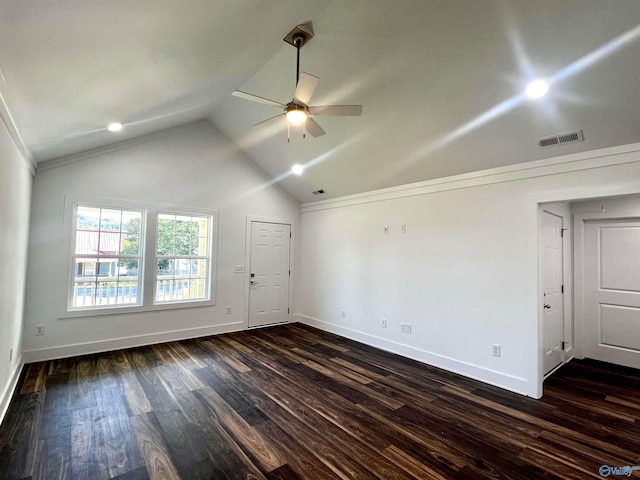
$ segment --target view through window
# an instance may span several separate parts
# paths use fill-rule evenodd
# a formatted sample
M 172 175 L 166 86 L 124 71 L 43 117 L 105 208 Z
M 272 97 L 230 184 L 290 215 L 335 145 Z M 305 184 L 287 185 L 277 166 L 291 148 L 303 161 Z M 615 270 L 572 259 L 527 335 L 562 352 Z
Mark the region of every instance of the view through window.
M 213 215 L 161 212 L 153 210 L 131 209 L 75 204 L 75 219 L 73 233 L 72 274 L 69 305 L 70 310 L 97 309 L 124 306 L 147 306 L 194 302 L 211 301 L 211 290 Z M 143 290 L 145 276 L 154 278 L 147 296 Z M 145 251 L 145 235 L 149 236 L 148 245 L 155 245 L 155 256 Z M 155 220 L 156 228 L 150 231 L 146 229 L 148 219 Z
M 155 302 L 160 303 L 195 300 L 196 299 L 208 299 L 209 245 L 209 216 L 192 216 L 161 213 L 158 215 L 157 242 L 157 269 Z
M 127 210 L 86 206 L 76 206 L 75 240 L 73 261 L 74 267 L 71 301 L 72 307 L 89 307 L 132 304 L 141 304 L 140 285 L 140 268 L 142 260 L 141 243 L 143 214 L 142 210 Z

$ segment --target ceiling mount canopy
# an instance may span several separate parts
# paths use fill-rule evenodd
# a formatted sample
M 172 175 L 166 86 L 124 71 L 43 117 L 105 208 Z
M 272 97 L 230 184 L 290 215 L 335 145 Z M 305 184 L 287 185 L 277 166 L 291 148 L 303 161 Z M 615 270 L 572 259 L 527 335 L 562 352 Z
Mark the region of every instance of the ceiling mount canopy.
M 293 100 L 286 104 L 248 93 L 236 90 L 231 95 L 258 103 L 283 108 L 283 113 L 260 122 L 253 126 L 268 124 L 279 120 L 283 117 L 287 120 L 288 130 L 288 141 L 290 141 L 290 133 L 291 125 L 302 125 L 304 139 L 307 131 L 314 137 L 322 136 L 326 133 L 318 123 L 311 117 L 315 115 L 340 116 L 360 116 L 362 112 L 362 105 L 345 105 L 309 106 L 309 102 L 318 84 L 319 78 L 310 74 L 300 71 L 300 49 L 309 42 L 314 35 L 311 22 L 298 25 L 284 37 L 284 41 L 296 48 L 297 59 L 296 64 L 296 87 Z
M 311 22 L 307 22 L 296 26 L 285 36 L 283 40 L 293 46 L 299 49 L 311 40 L 314 36 L 313 27 Z

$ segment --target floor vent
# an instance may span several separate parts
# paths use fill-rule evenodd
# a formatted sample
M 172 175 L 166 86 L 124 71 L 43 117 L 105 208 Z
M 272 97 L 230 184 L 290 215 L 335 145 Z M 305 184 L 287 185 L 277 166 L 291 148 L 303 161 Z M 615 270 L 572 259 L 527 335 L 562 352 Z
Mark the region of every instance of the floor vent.
M 570 143 L 574 143 L 583 141 L 584 139 L 583 130 L 576 130 L 578 131 L 569 132 L 546 137 L 541 138 L 537 139 L 538 145 L 540 148 L 544 148 Z
M 320 189 L 312 192 L 314 195 L 318 195 L 326 193 L 324 189 Z

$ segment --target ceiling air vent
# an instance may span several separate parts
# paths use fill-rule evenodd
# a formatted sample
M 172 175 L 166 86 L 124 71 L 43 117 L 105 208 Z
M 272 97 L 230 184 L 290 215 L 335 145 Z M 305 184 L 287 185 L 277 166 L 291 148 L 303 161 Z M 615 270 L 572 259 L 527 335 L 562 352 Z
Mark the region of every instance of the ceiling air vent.
M 546 137 L 537 139 L 538 145 L 540 148 L 544 148 L 554 146 L 570 143 L 574 143 L 583 141 L 584 139 L 583 130 L 576 130 L 578 131 L 569 132 Z
M 318 190 L 312 192 L 313 194 L 314 195 L 318 195 L 326 193 L 324 189 L 318 189 Z

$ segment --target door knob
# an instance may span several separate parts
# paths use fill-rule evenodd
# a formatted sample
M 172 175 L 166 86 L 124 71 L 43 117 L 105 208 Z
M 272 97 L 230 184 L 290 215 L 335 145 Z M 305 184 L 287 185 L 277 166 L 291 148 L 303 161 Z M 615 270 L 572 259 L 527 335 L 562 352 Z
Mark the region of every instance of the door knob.
M 548 304 L 544 304 L 544 308 L 547 309 L 551 309 L 551 306 Z

